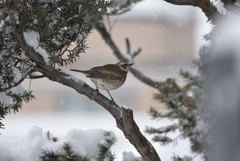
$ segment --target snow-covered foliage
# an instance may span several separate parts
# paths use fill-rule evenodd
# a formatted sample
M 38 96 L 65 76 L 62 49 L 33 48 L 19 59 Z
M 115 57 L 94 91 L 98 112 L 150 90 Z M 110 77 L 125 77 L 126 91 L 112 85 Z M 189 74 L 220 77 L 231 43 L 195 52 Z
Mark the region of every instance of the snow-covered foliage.
M 35 50 L 37 50 L 41 55 L 45 55 L 44 57 L 49 59 L 50 64 L 66 65 L 71 63 L 75 61 L 80 55 L 80 53 L 84 52 L 86 46 L 85 41 L 86 38 L 89 33 L 98 20 L 101 20 L 102 16 L 106 13 L 107 9 L 110 5 L 110 3 L 103 0 L 81 1 L 80 0 L 66 1 L 62 0 L 58 1 L 40 1 L 36 0 L 28 3 L 30 7 L 25 8 L 25 19 L 24 27 L 25 33 L 24 35 L 27 43 L 33 45 Z M 30 37 L 32 40 L 29 40 Z
M 216 5 L 217 10 L 221 13 L 225 15 L 226 13 L 227 15 L 227 11 L 225 7 L 224 6 L 223 2 L 220 0 L 210 0 L 214 5 L 215 7 Z
M 23 42 L 16 35 L 20 31 L 27 45 L 35 50 L 36 53 L 41 55 L 47 64 L 56 67 L 67 65 L 76 61 L 80 54 L 84 52 L 86 45 L 85 41 L 91 30 L 97 22 L 101 20 L 103 15 L 106 14 L 107 10 L 110 6 L 110 2 L 103 0 L 95 0 L 87 1 L 77 0 L 67 1 L 63 0 L 53 1 L 34 0 L 32 1 L 1 1 L 0 6 L 0 93 L 1 97 L 0 102 L 0 120 L 13 109 L 16 111 L 20 108 L 23 101 L 29 101 L 32 97 L 31 91 L 22 89 L 21 86 L 21 82 L 25 79 L 34 76 L 35 69 L 36 63 L 32 61 L 28 54 L 29 50 L 25 47 Z M 21 89 L 21 92 L 15 89 Z M 0 122 L 0 128 L 2 125 Z
M 110 149 L 112 145 L 116 142 L 116 138 L 113 133 L 98 129 L 85 131 L 81 130 L 70 130 L 64 138 L 58 138 L 51 136 L 50 132 L 44 133 L 40 127 L 33 127 L 29 132 L 27 136 L 23 137 L 15 138 L 8 138 L 0 137 L 0 152 L 1 150 L 0 159 L 2 161 L 8 161 L 6 160 L 17 161 L 21 160 L 24 161 L 48 161 L 53 160 L 60 161 L 66 161 L 72 159 L 78 161 L 82 161 L 81 159 L 85 158 L 85 161 L 111 161 L 110 156 L 111 152 Z M 106 155 L 102 158 L 99 157 L 102 155 L 102 144 L 106 149 Z M 106 142 L 111 142 L 110 144 Z
M 46 51 L 39 46 L 39 42 L 40 36 L 39 38 L 39 33 L 38 33 L 34 31 L 27 31 L 23 33 L 25 40 L 29 46 L 30 46 L 37 52 L 42 56 L 46 63 L 48 63 L 48 56 Z

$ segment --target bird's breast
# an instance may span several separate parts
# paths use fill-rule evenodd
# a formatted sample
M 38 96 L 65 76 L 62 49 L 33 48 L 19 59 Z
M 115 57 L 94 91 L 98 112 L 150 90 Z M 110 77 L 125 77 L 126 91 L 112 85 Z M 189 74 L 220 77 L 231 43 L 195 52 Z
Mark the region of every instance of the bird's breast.
M 91 78 L 92 82 L 100 89 L 109 90 L 113 90 L 118 88 L 122 86 L 126 79 L 111 79 L 105 78 L 107 79 L 101 79 Z

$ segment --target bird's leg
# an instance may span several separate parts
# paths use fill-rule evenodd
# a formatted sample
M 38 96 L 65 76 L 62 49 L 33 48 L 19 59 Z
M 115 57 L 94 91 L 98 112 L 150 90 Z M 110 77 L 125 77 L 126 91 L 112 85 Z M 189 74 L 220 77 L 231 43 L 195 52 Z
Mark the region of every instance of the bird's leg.
M 99 94 L 99 90 L 97 86 L 96 85 L 96 90 Z
M 111 97 L 111 101 L 115 103 L 115 102 L 113 98 L 108 90 L 106 90 L 110 97 Z

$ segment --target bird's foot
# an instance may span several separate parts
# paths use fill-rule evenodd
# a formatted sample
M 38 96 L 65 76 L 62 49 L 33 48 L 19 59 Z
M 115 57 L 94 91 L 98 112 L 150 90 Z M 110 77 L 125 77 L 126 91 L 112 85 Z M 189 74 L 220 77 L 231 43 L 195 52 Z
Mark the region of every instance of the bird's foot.
M 100 93 L 99 92 L 99 89 L 97 88 L 96 87 L 96 92 Z
M 111 99 L 111 103 L 114 104 L 115 104 L 117 103 L 113 100 L 115 99 Z

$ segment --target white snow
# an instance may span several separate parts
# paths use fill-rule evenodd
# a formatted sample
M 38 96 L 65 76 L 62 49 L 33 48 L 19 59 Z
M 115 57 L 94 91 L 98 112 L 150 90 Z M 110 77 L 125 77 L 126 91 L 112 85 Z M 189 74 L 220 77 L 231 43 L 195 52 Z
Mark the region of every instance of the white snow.
M 140 157 L 136 157 L 132 152 L 123 152 L 123 161 L 141 161 Z
M 67 76 L 64 77 L 70 80 L 72 80 L 83 85 L 85 84 L 85 82 L 79 78 L 71 74 L 67 71 L 60 67 L 54 67 L 59 71 L 65 73 Z
M 37 18 L 36 20 L 35 18 L 33 21 L 34 24 L 37 24 L 38 22 Z
M 70 141 L 70 138 L 77 140 L 77 136 L 70 135 L 71 131 L 76 131 L 75 134 L 79 131 L 84 131 L 90 129 L 98 129 L 100 128 L 109 131 L 113 131 L 117 138 L 117 142 L 112 146 L 112 151 L 116 156 L 116 161 L 122 161 L 122 154 L 125 150 L 134 153 L 135 156 L 139 157 L 139 154 L 135 148 L 129 142 L 125 137 L 121 131 L 116 126 L 114 119 L 108 113 L 103 111 L 105 113 L 93 111 L 87 114 L 86 111 L 75 112 L 71 114 L 62 113 L 56 114 L 44 114 L 40 113 L 31 115 L 25 113 L 23 116 L 24 109 L 19 112 L 15 114 L 11 114 L 1 121 L 5 124 L 5 129 L 0 130 L 0 145 L 2 140 L 6 140 L 11 145 L 10 149 L 14 146 L 14 142 L 23 140 L 24 138 L 28 138 L 30 129 L 36 125 L 41 127 L 45 131 L 49 130 L 52 134 L 62 140 L 66 140 L 67 134 Z M 188 140 L 178 140 L 179 145 L 159 146 L 158 142 L 153 144 L 161 157 L 162 160 L 171 160 L 172 155 L 174 151 L 174 153 L 182 156 L 190 153 L 189 142 Z M 169 125 L 173 122 L 166 119 L 162 119 L 158 121 L 151 120 L 147 112 L 141 113 L 135 112 L 135 119 L 139 126 L 141 131 L 144 131 L 146 125 L 150 125 L 154 127 L 159 127 Z M 62 146 L 62 142 L 58 143 L 54 143 L 46 144 L 45 148 L 53 149 L 58 150 Z M 148 138 L 149 142 L 153 136 L 147 135 L 143 134 Z M 104 143 L 103 138 L 99 138 L 99 144 Z M 202 160 L 196 157 L 195 161 L 200 161 Z M 18 150 L 21 146 L 25 143 L 21 143 L 18 147 Z M 90 104 L 87 108 L 92 108 Z M 71 130 L 73 129 L 83 129 L 81 130 Z M 80 104 L 77 108 L 81 108 Z M 41 132 L 33 132 L 37 134 Z M 27 149 L 24 145 L 23 149 Z M 6 147 L 4 151 L 8 150 Z M 36 131 L 41 131 L 39 130 L 33 130 Z M 176 134 L 177 137 L 179 134 Z M 16 153 L 11 154 L 15 155 Z M 33 134 L 30 136 L 34 136 Z
M 84 84 L 86 83 L 79 78 L 75 76 L 71 75 L 68 76 L 64 78 L 66 78 L 70 80 L 74 80 L 74 81 L 83 85 Z
M 82 5 L 79 5 L 79 13 L 81 13 Z
M 48 63 L 48 55 L 46 51 L 42 48 L 39 45 L 39 37 L 40 39 L 39 33 L 34 31 L 29 30 L 25 32 L 23 32 L 23 33 L 25 40 L 29 46 L 30 46 L 37 52 L 42 56 L 46 63 Z
M 19 24 L 19 16 L 17 12 L 13 12 L 15 20 L 16 20 L 16 24 Z
M 216 6 L 217 10 L 221 13 L 225 15 L 226 13 L 227 15 L 227 11 L 225 7 L 224 9 L 224 5 L 221 0 L 209 0 L 214 4 L 212 5 Z
M 43 74 L 39 72 L 34 72 L 30 74 L 33 76 L 42 76 Z
M 74 152 L 79 155 L 86 156 L 91 159 L 96 159 L 98 155 L 98 145 L 102 140 L 106 139 L 104 135 L 106 131 L 100 129 L 88 130 L 82 131 L 84 130 L 70 130 L 66 136 L 60 139 L 60 141 L 56 142 L 49 140 L 43 131 L 40 127 L 34 126 L 29 132 L 27 136 L 23 137 L 14 138 L 10 138 L 0 137 L 0 160 L 3 161 L 11 160 L 12 161 L 40 161 L 39 157 L 43 149 L 52 151 L 57 152 L 61 149 L 64 143 L 69 143 L 72 147 Z M 115 135 L 111 132 L 111 138 L 115 140 Z
M 4 20 L 1 20 L 0 23 L 0 31 L 4 30 L 3 29 L 4 23 L 5 25 Z
M 10 91 L 15 94 L 20 95 L 24 95 L 24 94 L 26 90 L 22 85 L 19 85 L 15 87 L 10 89 L 9 91 Z
M 20 69 L 17 68 L 12 66 L 14 78 L 14 81 L 17 82 L 22 78 L 23 74 Z
M 110 148 L 112 144 L 108 141 L 110 141 L 115 143 L 117 141 L 116 137 L 113 132 L 111 132 L 107 135 L 105 135 L 105 138 L 100 141 L 100 145 L 104 146 L 102 147 Z
M 7 96 L 5 92 L 0 92 L 0 103 L 4 104 L 5 106 L 12 105 L 12 103 L 13 103 L 11 98 L 8 96 Z

